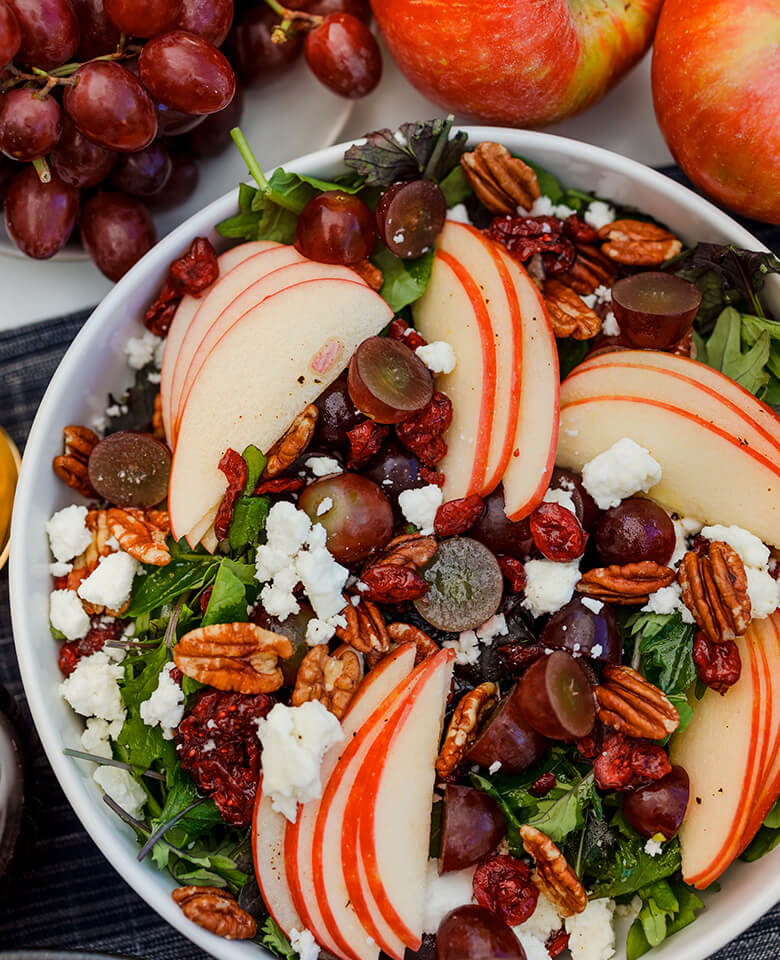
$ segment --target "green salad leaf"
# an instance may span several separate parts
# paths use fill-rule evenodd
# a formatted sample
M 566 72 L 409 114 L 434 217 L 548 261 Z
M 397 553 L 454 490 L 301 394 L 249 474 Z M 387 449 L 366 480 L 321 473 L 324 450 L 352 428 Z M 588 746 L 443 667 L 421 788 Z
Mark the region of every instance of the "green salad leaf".
M 176 556 L 172 552 L 172 561 L 163 567 L 148 567 L 145 576 L 136 579 L 133 590 L 131 602 L 126 614 L 130 619 L 151 612 L 175 600 L 189 590 L 199 590 L 214 579 L 220 562 L 218 558 L 208 555 L 194 553 Z
M 450 208 L 464 201 L 472 194 L 472 190 L 467 180 L 462 167 L 459 163 L 440 183 L 440 187 L 444 195 L 447 207 Z
M 638 894 L 643 902 L 642 907 L 629 932 L 627 943 L 627 960 L 636 960 L 671 935 L 691 923 L 695 918 L 696 911 L 703 908 L 703 903 L 693 890 L 680 880 L 671 879 L 658 881 L 645 888 L 639 889 Z
M 224 560 L 220 565 L 213 585 L 213 589 L 200 625 L 207 626 L 220 623 L 247 622 L 247 607 L 246 586 Z
M 679 613 L 669 614 L 640 613 L 629 621 L 629 628 L 634 642 L 639 644 L 639 671 L 666 694 L 685 696 L 697 677 L 692 655 L 695 625 L 685 624 Z
M 756 338 L 743 350 L 743 344 L 748 344 L 748 340 L 743 336 L 743 328 L 746 318 L 733 307 L 726 307 L 718 316 L 711 334 L 707 340 L 697 338 L 697 359 L 722 372 L 754 394 L 759 395 L 768 384 L 770 379 L 769 363 L 772 352 L 772 340 L 768 328 L 758 332 L 754 322 L 749 323 L 749 330 Z M 749 317 L 750 322 L 760 318 Z
M 414 260 L 403 260 L 395 256 L 386 247 L 380 245 L 370 259 L 383 273 L 383 285 L 379 293 L 395 313 L 418 299 L 424 291 L 430 279 L 434 257 L 433 249 Z
M 681 865 L 679 841 L 676 837 L 665 843 L 660 854 L 651 857 L 644 849 L 647 840 L 625 822 L 622 811 L 617 812 L 610 823 L 616 830 L 616 842 L 609 856 L 601 862 L 599 871 L 593 875 L 591 885 L 595 897 L 618 897 L 633 893 L 670 876 L 677 872 Z
M 262 928 L 262 944 L 266 947 L 276 956 L 288 960 L 297 960 L 298 956 L 297 952 L 293 949 L 288 938 L 281 929 L 270 916 L 266 921 Z
M 741 856 L 742 861 L 752 862 L 761 858 L 780 844 L 780 800 L 778 800 L 769 812 L 758 832 Z

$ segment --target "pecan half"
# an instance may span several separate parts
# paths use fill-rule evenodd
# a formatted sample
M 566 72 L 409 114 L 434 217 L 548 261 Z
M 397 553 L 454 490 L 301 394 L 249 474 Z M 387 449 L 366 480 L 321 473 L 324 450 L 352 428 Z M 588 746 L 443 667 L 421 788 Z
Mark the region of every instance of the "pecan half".
M 497 687 L 495 683 L 485 682 L 466 693 L 455 708 L 436 762 L 436 771 L 441 780 L 451 777 L 469 749 L 476 740 L 480 725 L 497 701 Z
M 174 890 L 171 895 L 188 919 L 214 934 L 229 940 L 236 939 L 252 939 L 257 935 L 257 925 L 253 917 L 239 906 L 235 898 L 227 891 L 216 887 L 200 886 L 184 886 Z
M 554 278 L 549 278 L 544 283 L 543 294 L 554 333 L 557 338 L 570 337 L 581 340 L 589 339 L 595 336 L 601 328 L 601 319 L 582 299 L 572 288 Z
M 628 736 L 653 740 L 658 740 L 675 731 L 679 725 L 679 713 L 660 689 L 651 683 L 637 671 L 628 666 L 620 665 L 606 665 L 602 673 L 602 682 L 595 687 L 598 717 L 602 723 Z
M 678 575 L 683 600 L 701 629 L 710 641 L 717 643 L 733 639 L 744 634 L 750 624 L 752 607 L 747 590 L 747 578 L 742 560 L 732 547 L 721 541 L 714 541 L 709 544 L 707 554 L 700 557 L 692 550 L 685 554 L 679 568 Z
M 360 652 L 367 653 L 372 651 L 386 653 L 390 646 L 390 636 L 386 627 L 383 615 L 377 606 L 370 601 L 361 598 L 357 606 L 349 601 L 340 614 L 347 620 L 346 626 L 336 626 L 336 635 L 347 644 Z
M 428 563 L 433 557 L 438 547 L 437 538 L 430 536 L 422 536 L 419 532 L 401 535 L 390 540 L 381 554 L 370 562 L 367 568 L 377 565 L 388 565 L 401 566 L 416 569 Z
M 528 210 L 540 195 L 540 190 L 536 172 L 521 159 L 512 157 L 507 148 L 496 142 L 486 141 L 479 144 L 474 151 L 463 154 L 460 162 L 466 178 L 480 202 L 492 213 L 502 215 L 515 215 L 519 206 Z
M 579 294 L 584 295 L 592 294 L 600 285 L 611 287 L 616 275 L 616 269 L 613 262 L 603 255 L 597 247 L 591 244 L 576 244 L 576 258 L 572 266 L 560 276 L 560 280 Z
M 622 219 L 603 226 L 598 233 L 600 239 L 606 241 L 601 248 L 602 252 L 613 261 L 632 266 L 657 266 L 678 254 L 682 249 L 682 243 L 674 234 L 652 223 L 629 219 Z
M 421 629 L 410 624 L 395 621 L 387 626 L 388 633 L 394 642 L 400 644 L 413 641 L 416 649 L 415 658 L 415 666 L 439 651 L 440 647 L 430 636 Z
M 228 623 L 200 627 L 185 634 L 174 648 L 174 661 L 182 673 L 219 690 L 248 694 L 268 693 L 279 689 L 283 683 L 283 675 L 277 661 L 292 657 L 293 649 L 289 638 L 249 623 Z
M 88 478 L 88 462 L 90 454 L 98 442 L 98 436 L 90 429 L 84 426 L 70 425 L 64 428 L 63 432 L 64 454 L 54 457 L 52 464 L 55 473 L 70 487 L 86 498 L 94 498 L 96 494 Z
M 318 409 L 314 404 L 310 404 L 295 419 L 291 425 L 283 435 L 270 449 L 267 454 L 267 461 L 262 477 L 268 479 L 274 477 L 286 470 L 307 448 L 313 436 L 318 416 Z
M 65 578 L 64 588 L 76 591 L 82 582 L 94 572 L 101 558 L 113 552 L 112 547 L 107 544 L 112 536 L 107 517 L 108 510 L 94 509 L 88 511 L 85 520 L 85 524 L 92 535 L 92 541 L 85 551 L 73 560 L 72 568 Z M 104 614 L 115 617 L 121 616 L 129 605 L 130 600 L 119 610 L 112 610 L 82 599 L 82 606 L 89 616 Z
M 122 549 L 141 563 L 158 566 L 165 566 L 171 561 L 171 555 L 165 540 L 170 530 L 167 510 L 143 510 L 135 508 L 110 508 L 107 512 L 107 521 L 110 530 Z
M 559 849 L 544 833 L 529 825 L 522 825 L 520 829 L 521 838 L 528 854 L 533 858 L 536 869 L 532 877 L 539 890 L 555 905 L 558 912 L 564 918 L 583 912 L 587 904 L 587 895 L 585 889 Z
M 381 290 L 384 282 L 384 278 L 381 270 L 377 267 L 368 259 L 363 260 L 350 266 L 370 287 L 376 291 Z
M 577 592 L 589 597 L 623 605 L 643 605 L 648 602 L 650 594 L 673 583 L 676 575 L 674 570 L 653 561 L 643 561 L 622 566 L 614 565 L 603 568 L 595 568 L 585 573 L 575 587 Z
M 321 644 L 312 648 L 304 657 L 298 669 L 292 700 L 293 706 L 299 706 L 306 702 L 317 700 L 340 720 L 345 714 L 361 681 L 361 662 L 354 650 L 346 649 L 335 655 L 330 656 L 327 644 Z

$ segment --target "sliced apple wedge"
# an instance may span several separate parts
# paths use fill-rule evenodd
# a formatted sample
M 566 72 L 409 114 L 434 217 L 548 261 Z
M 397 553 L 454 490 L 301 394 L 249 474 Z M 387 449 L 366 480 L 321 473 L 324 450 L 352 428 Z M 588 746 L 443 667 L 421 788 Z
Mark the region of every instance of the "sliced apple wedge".
M 512 280 L 495 244 L 472 226 L 448 220 L 437 240 L 437 249 L 450 254 L 466 269 L 475 281 L 489 316 L 492 329 L 496 358 L 496 391 L 485 475 L 480 493 L 485 496 L 498 486 L 509 461 L 516 432 L 519 407 L 522 369 L 522 337 L 520 307 Z
M 649 491 L 650 496 L 671 510 L 707 523 L 735 524 L 749 530 L 771 545 L 780 545 L 780 466 L 691 411 L 682 411 L 663 401 L 617 396 L 600 396 L 570 403 L 561 411 L 557 461 L 560 466 L 581 470 L 583 465 L 624 437 L 630 437 L 647 449 L 662 466 L 662 481 Z
M 183 411 L 173 459 L 169 491 L 169 514 L 172 532 L 176 540 L 189 531 L 223 495 L 227 483 L 217 465 L 228 447 L 241 451 L 251 443 L 266 451 L 285 432 L 297 414 L 316 398 L 343 370 L 357 346 L 365 339 L 380 332 L 393 316 L 385 301 L 363 283 L 330 279 L 306 281 L 278 292 L 244 315 L 220 340 L 203 365 Z
M 303 923 L 294 905 L 287 880 L 284 856 L 284 839 L 287 820 L 283 815 L 273 810 L 271 800 L 263 794 L 261 776 L 256 799 L 252 824 L 252 847 L 256 878 L 264 902 L 275 922 L 289 936 L 291 929 L 303 930 Z

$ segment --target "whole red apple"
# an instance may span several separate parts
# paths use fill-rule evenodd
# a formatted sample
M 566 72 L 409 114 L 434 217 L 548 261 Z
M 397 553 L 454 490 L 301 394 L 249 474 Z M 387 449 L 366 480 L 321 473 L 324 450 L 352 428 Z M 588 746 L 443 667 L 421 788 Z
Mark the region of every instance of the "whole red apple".
M 423 3 L 406 0 L 371 0 L 380 31 L 400 69 L 417 89 L 442 107 L 473 119 L 513 126 L 534 126 L 552 123 L 583 110 L 600 99 L 647 51 L 663 0 L 427 0 Z
M 719 202 L 742 214 L 780 224 L 780 6 L 777 0 L 666 0 L 656 33 L 652 67 L 653 96 L 658 123 L 677 162 L 695 184 Z

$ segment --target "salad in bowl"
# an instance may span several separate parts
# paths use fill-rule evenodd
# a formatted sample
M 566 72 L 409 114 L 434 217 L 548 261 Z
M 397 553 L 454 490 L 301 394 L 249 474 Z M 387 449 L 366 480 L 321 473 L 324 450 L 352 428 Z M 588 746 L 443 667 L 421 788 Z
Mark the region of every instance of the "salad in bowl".
M 123 348 L 134 382 L 116 386 L 100 416 L 69 423 L 47 443 L 65 503 L 27 536 L 49 536 L 51 652 L 62 677 L 49 687 L 79 716 L 80 742 L 67 744 L 64 757 L 138 839 L 137 859 L 165 873 L 181 923 L 287 957 L 512 959 L 641 957 L 696 920 L 713 886 L 736 859 L 753 863 L 780 841 L 780 569 L 780 421 L 780 354 L 769 301 L 780 264 L 769 252 L 683 237 L 626 197 L 572 187 L 535 160 L 533 148 L 521 155 L 508 131 L 455 131 L 447 120 L 369 133 L 324 177 L 280 169 L 266 178 L 238 130 L 233 135 L 255 179 L 208 236 L 188 234 L 152 297 L 134 301 L 138 326 Z

